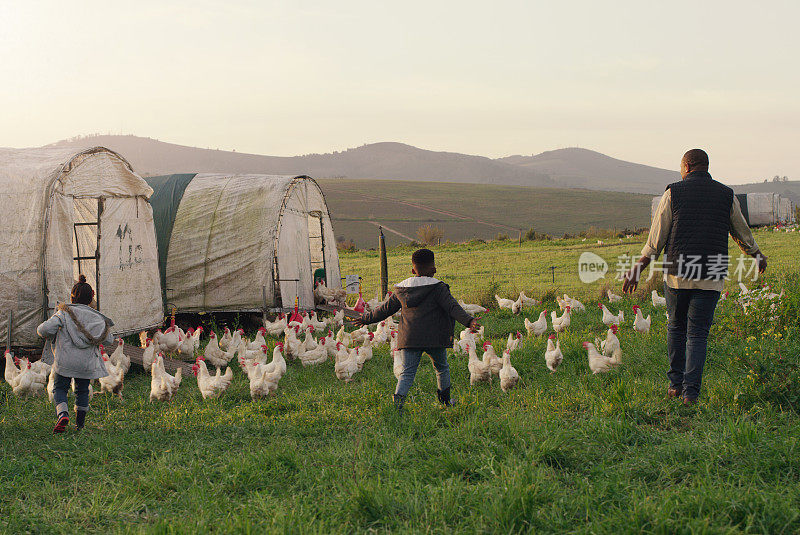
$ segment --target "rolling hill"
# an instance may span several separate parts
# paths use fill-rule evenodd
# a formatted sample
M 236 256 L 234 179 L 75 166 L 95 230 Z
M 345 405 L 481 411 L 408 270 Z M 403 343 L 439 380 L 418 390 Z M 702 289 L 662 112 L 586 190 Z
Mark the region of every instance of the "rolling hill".
M 307 174 L 316 178 L 338 178 L 471 183 L 544 187 L 574 188 L 654 194 L 663 191 L 665 185 L 678 179 L 679 175 L 675 172 L 620 160 L 586 149 L 570 148 L 551 151 L 532 156 L 511 156 L 494 160 L 486 157 L 448 152 L 429 151 L 401 143 L 388 142 L 369 144 L 339 152 L 286 157 L 269 156 L 184 146 L 136 136 L 115 136 L 110 135 L 76 138 L 58 142 L 53 145 L 80 148 L 99 145 L 108 147 L 123 154 L 141 174 L 150 175 L 184 172 L 209 172 Z
M 680 180 L 680 174 L 676 171 L 672 171 L 616 159 L 592 150 L 580 148 L 565 148 L 528 156 L 509 156 L 499 160 L 547 175 L 561 187 L 642 193 L 661 193 L 668 184 Z
M 142 175 L 156 175 L 183 172 L 212 172 L 290 174 L 304 174 L 319 178 L 331 177 L 497 184 L 536 186 L 556 186 L 549 177 L 534 170 L 483 157 L 455 153 L 430 151 L 399 143 L 375 143 L 339 152 L 288 157 L 267 156 L 184 146 L 136 136 L 92 136 L 58 142 L 53 145 L 80 148 L 95 146 L 105 146 L 125 156 Z

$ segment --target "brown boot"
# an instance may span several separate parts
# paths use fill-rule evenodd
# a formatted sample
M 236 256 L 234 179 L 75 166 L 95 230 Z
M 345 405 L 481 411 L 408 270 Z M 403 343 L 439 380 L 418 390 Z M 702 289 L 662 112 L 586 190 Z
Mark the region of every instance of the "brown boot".
M 694 397 L 695 398 L 685 397 L 683 399 L 683 404 L 686 406 L 695 406 L 699 403 L 698 398 Z
M 667 390 L 667 397 L 668 399 L 672 399 L 680 397 L 682 393 L 682 388 L 680 387 L 669 387 Z

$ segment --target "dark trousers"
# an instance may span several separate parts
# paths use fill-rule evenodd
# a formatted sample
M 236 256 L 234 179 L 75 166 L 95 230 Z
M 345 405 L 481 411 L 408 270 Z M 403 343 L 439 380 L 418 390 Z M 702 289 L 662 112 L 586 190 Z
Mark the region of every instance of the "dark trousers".
M 89 405 L 89 389 L 90 379 L 74 379 L 56 374 L 54 385 L 54 400 L 57 414 L 64 412 L 68 412 L 67 395 L 72 380 L 75 380 L 75 391 L 76 399 L 75 406 L 77 411 L 88 411 Z
M 671 387 L 682 389 L 684 398 L 695 399 L 699 396 L 703 370 L 706 359 L 708 335 L 711 327 L 716 306 L 720 296 L 718 291 L 690 289 L 672 289 L 665 284 L 664 289 L 669 317 L 668 330 L 668 353 L 670 364 L 668 375 Z

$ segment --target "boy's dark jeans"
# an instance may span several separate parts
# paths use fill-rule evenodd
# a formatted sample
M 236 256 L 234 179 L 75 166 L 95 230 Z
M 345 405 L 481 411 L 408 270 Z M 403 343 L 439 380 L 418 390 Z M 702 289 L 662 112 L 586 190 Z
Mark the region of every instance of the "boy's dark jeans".
M 432 348 L 428 349 L 405 349 L 401 350 L 401 356 L 403 363 L 403 371 L 397 385 L 395 395 L 406 396 L 413 383 L 423 352 L 428 353 L 430 356 L 436 371 L 438 389 L 443 390 L 451 386 L 451 381 L 446 348 Z
M 707 340 L 720 292 L 709 290 L 685 289 L 672 289 L 665 284 L 664 289 L 669 317 L 668 330 L 668 354 L 670 362 L 670 369 L 667 375 L 670 381 L 670 386 L 683 391 L 683 398 L 695 399 L 699 396 L 704 365 L 706 360 Z
M 72 378 L 63 376 L 56 374 L 54 385 L 54 402 L 56 406 L 56 413 L 68 412 L 67 395 Z M 89 389 L 90 379 L 79 379 L 75 378 L 76 411 L 88 411 L 89 405 Z

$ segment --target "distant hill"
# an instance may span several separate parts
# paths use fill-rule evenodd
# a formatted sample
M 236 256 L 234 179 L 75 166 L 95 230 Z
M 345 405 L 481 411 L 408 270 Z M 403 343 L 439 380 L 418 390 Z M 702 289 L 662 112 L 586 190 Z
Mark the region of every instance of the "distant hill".
M 528 156 L 509 156 L 498 160 L 535 171 L 547 175 L 561 187 L 570 188 L 583 188 L 597 190 L 622 191 L 640 193 L 662 193 L 667 185 L 680 179 L 680 174 L 677 172 L 616 159 L 595 151 L 581 148 L 565 148 Z
M 339 152 L 288 157 L 267 156 L 184 146 L 136 136 L 93 136 L 57 142 L 53 145 L 80 148 L 92 146 L 105 146 L 122 154 L 143 175 L 156 175 L 183 172 L 212 172 L 290 174 L 306 174 L 316 178 L 358 178 L 495 184 L 551 187 L 556 185 L 548 176 L 537 171 L 484 157 L 446 152 L 434 152 L 399 143 L 388 142 L 369 144 Z
M 789 198 L 795 205 L 800 206 L 800 181 L 774 182 L 771 181 L 763 183 L 757 183 L 737 185 L 732 186 L 737 193 L 766 192 L 773 192 Z

